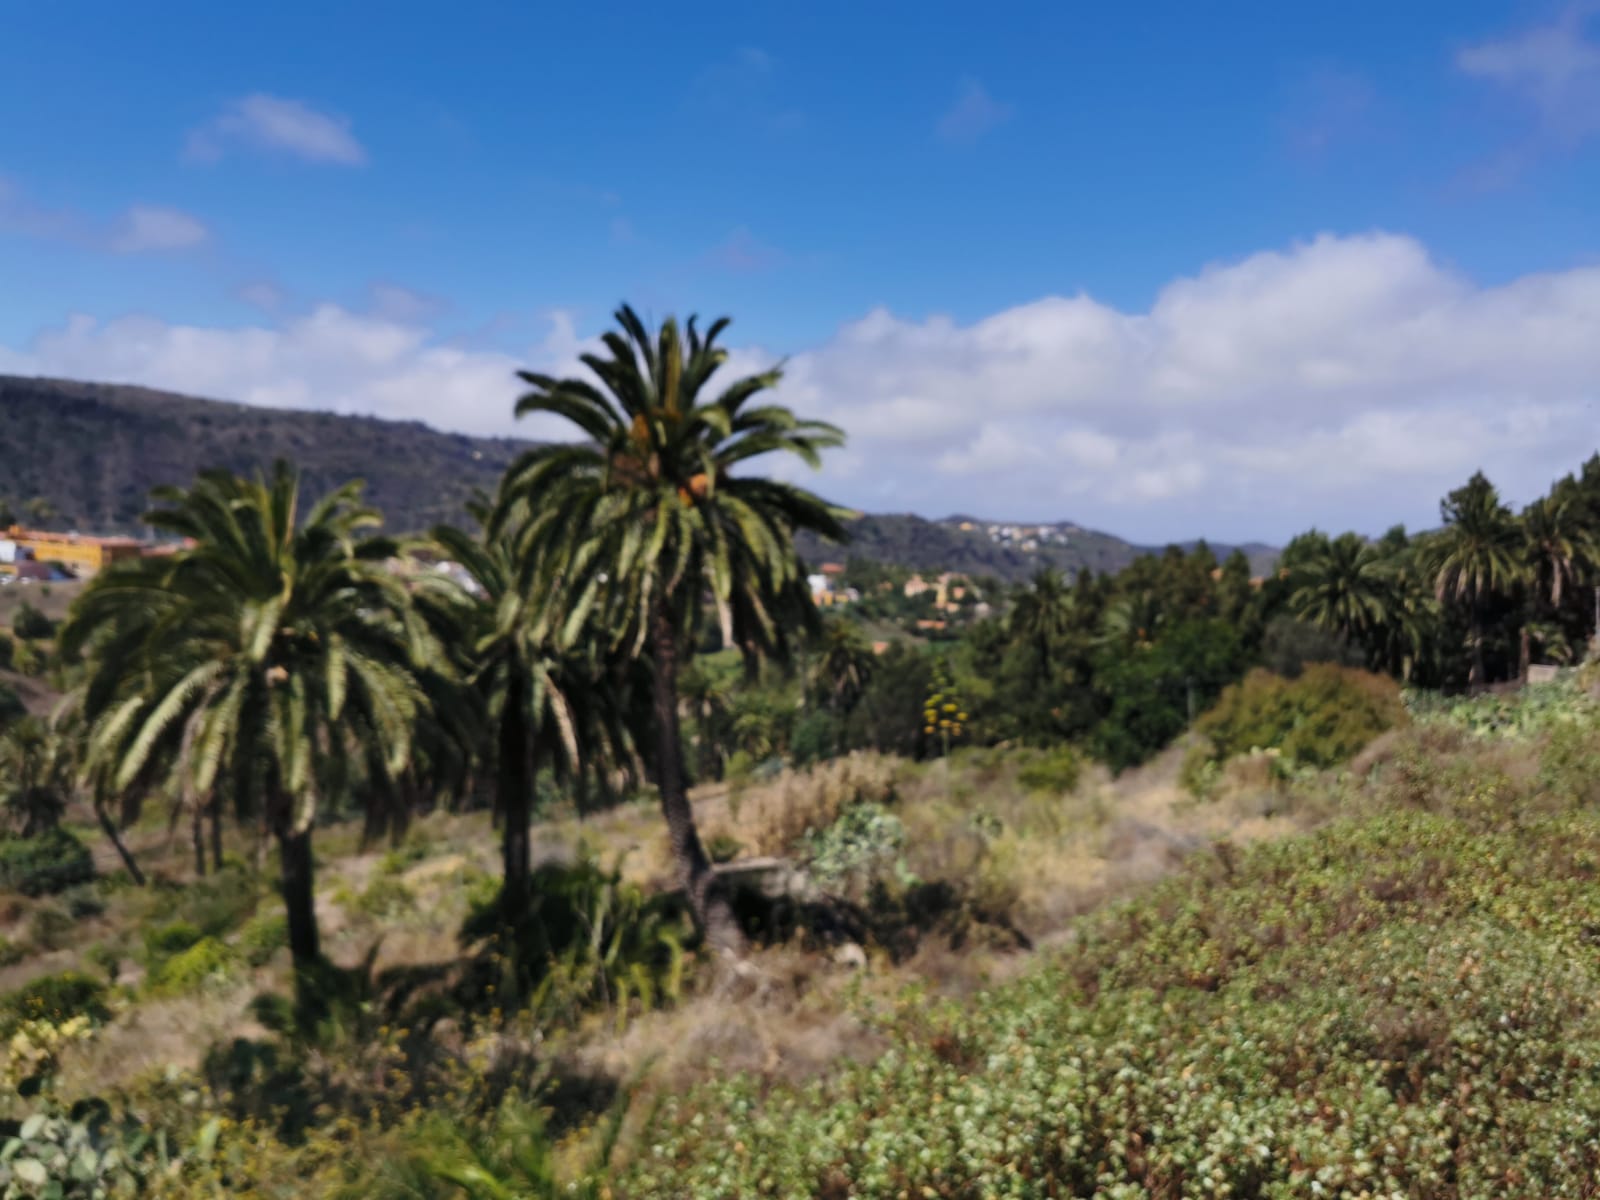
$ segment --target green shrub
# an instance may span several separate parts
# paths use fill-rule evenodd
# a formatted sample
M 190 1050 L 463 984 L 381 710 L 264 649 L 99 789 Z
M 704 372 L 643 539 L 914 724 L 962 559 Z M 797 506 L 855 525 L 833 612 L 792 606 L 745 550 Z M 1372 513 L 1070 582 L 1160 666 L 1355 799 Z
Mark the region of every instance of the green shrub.
M 76 926 L 69 912 L 58 903 L 45 903 L 35 909 L 29 919 L 29 937 L 35 946 L 48 951 L 59 950 L 68 942 Z
M 153 990 L 163 994 L 182 994 L 195 991 L 209 984 L 229 980 L 235 965 L 234 953 L 226 944 L 214 937 L 205 937 L 166 960 L 152 978 Z
M 106 903 L 92 886 L 79 886 L 68 891 L 62 898 L 65 902 L 69 913 L 74 920 L 84 920 L 102 915 L 106 910 Z
M 1565 804 L 1592 806 L 1600 803 L 1600 726 L 1563 722 L 1551 731 L 1541 752 L 1538 782 L 1541 789 Z
M 106 984 L 82 972 L 70 970 L 56 974 L 41 976 L 8 993 L 0 994 L 0 1034 L 8 1035 L 20 1021 L 45 1020 L 58 1024 L 76 1016 L 86 1016 L 97 1023 L 109 1019 L 110 1013 L 106 1003 L 108 989 Z
M 408 836 L 403 842 L 387 851 L 381 858 L 377 867 L 377 874 L 385 876 L 402 875 L 408 868 L 423 860 L 428 855 L 428 844 L 420 838 Z
M 11 966 L 26 959 L 33 950 L 25 943 L 19 943 L 0 934 L 0 967 Z
M 143 934 L 146 964 L 152 975 L 158 972 L 167 960 L 186 951 L 201 941 L 206 935 L 199 927 L 189 921 L 179 920 L 148 929 Z
M 11 669 L 14 663 L 15 645 L 12 637 L 0 632 L 0 669 Z
M 14 618 L 12 627 L 15 637 L 30 641 L 48 639 L 54 636 L 56 629 L 55 623 L 30 603 L 25 600 L 20 606 Z
M 733 861 L 742 853 L 743 847 L 738 839 L 726 833 L 719 833 L 707 839 L 705 847 L 707 855 L 713 863 L 725 863 Z
M 609 1007 L 623 1023 L 634 1006 L 647 1010 L 676 1000 L 681 993 L 685 966 L 684 942 L 687 928 L 681 899 L 671 896 L 650 896 L 621 877 L 620 864 L 607 871 L 587 856 L 570 865 L 546 864 L 534 872 L 528 910 L 508 927 L 498 891 L 486 904 L 474 906 L 461 930 L 463 944 L 488 942 L 502 968 L 493 1002 L 522 999 L 541 1021 L 571 1023 L 593 1007 Z
M 355 912 L 376 920 L 393 918 L 412 911 L 416 908 L 417 900 L 415 893 L 405 884 L 393 875 L 377 874 L 361 894 L 353 898 L 347 906 Z
M 1022 786 L 1035 791 L 1064 793 L 1072 791 L 1076 787 L 1080 777 L 1081 765 L 1079 758 L 1070 746 L 1060 745 L 1028 758 L 1019 769 L 1017 779 Z
M 106 973 L 108 981 L 115 983 L 120 971 L 122 956 L 116 947 L 104 942 L 98 942 L 88 948 L 84 954 L 84 960 Z
M 1438 813 L 1390 812 L 1244 851 L 1204 855 L 1144 896 L 1082 920 L 1075 943 L 1016 983 L 980 995 L 968 1008 L 911 991 L 876 1019 L 888 1052 L 800 1085 L 760 1075 L 729 1078 L 663 1101 L 614 1191 L 625 1197 L 839 1196 L 1196 1197 L 1406 1196 L 1418 1200 L 1527 1200 L 1582 1195 L 1600 1170 L 1600 967 L 1592 945 L 1600 915 L 1600 818 L 1590 812 L 1533 818 L 1502 796 L 1488 825 Z
M 1519 739 L 1535 736 L 1568 726 L 1593 727 L 1600 723 L 1600 703 L 1581 686 L 1576 672 L 1565 672 L 1552 682 L 1529 685 L 1509 694 L 1485 694 L 1468 698 L 1420 691 L 1406 692 L 1405 703 L 1417 723 L 1454 727 L 1478 737 Z
M 792 738 L 790 756 L 794 767 L 803 767 L 835 757 L 843 751 L 845 739 L 845 721 L 839 714 L 827 709 L 812 709 L 796 722 Z
M 287 925 L 286 917 L 281 912 L 268 915 L 259 915 L 244 926 L 239 935 L 238 948 L 246 963 L 254 968 L 263 966 L 288 944 Z
M 171 886 L 157 894 L 158 900 L 151 915 L 158 919 L 189 923 L 199 930 L 200 935 L 221 937 L 238 928 L 255 913 L 263 893 L 264 881 L 245 865 L 236 861 L 226 864 L 222 870 L 183 885 Z
M 826 828 L 809 832 L 801 840 L 799 850 L 810 871 L 824 886 L 842 888 L 854 894 L 862 894 L 875 882 L 889 878 L 906 886 L 916 882 L 904 860 L 906 833 L 900 818 L 880 804 L 868 802 L 850 805 Z
M 1186 781 L 1196 787 L 1206 760 L 1218 762 L 1253 751 L 1275 752 L 1286 767 L 1325 768 L 1347 760 L 1383 732 L 1409 720 L 1396 683 L 1386 677 L 1332 664 L 1311 664 L 1293 681 L 1259 669 L 1224 690 L 1216 705 L 1199 719 L 1195 729 L 1209 740 L 1210 748 L 1192 756 L 1185 766 Z
M 57 826 L 32 838 L 0 838 L 0 891 L 13 890 L 31 896 L 53 894 L 92 880 L 95 872 L 92 857 L 87 847 L 67 829 Z

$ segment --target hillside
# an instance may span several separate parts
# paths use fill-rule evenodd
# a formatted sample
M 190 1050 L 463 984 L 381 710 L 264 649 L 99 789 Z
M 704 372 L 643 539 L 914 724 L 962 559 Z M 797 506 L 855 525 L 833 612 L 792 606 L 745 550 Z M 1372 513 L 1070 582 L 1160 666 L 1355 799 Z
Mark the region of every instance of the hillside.
M 851 543 L 843 552 L 810 536 L 800 538 L 801 553 L 812 562 L 848 556 L 922 570 L 952 570 L 976 576 L 993 576 L 1009 582 L 1022 581 L 1044 566 L 1072 573 L 1081 569 L 1116 573 L 1144 554 L 1160 553 L 1163 547 L 1138 545 L 1107 533 L 1086 529 L 1070 522 L 1032 523 L 1001 522 L 963 515 L 931 520 L 911 514 L 866 514 L 850 522 Z M 1258 543 L 1241 546 L 1249 559 L 1253 575 L 1264 575 L 1277 560 L 1278 549 Z M 1220 562 L 1233 551 L 1232 545 L 1208 543 Z M 1180 543 L 1186 551 L 1197 543 Z
M 367 480 L 367 499 L 384 512 L 392 529 L 415 532 L 442 520 L 462 520 L 465 502 L 475 489 L 491 490 L 504 468 L 527 443 L 507 438 L 480 438 L 442 432 L 422 424 L 310 411 L 266 408 L 202 399 L 133 386 L 0 376 L 0 462 L 0 499 L 17 507 L 37 497 L 50 503 L 55 523 L 96 532 L 136 532 L 150 487 L 185 483 L 206 466 L 249 471 L 286 456 L 298 464 L 311 488 L 321 490 L 355 477 Z M 951 570 L 1020 581 L 1045 564 L 1063 570 L 1118 571 L 1141 554 L 1159 551 L 1067 522 L 1022 526 L 963 516 L 932 520 L 908 514 L 865 515 L 851 524 L 853 539 L 847 554 L 917 569 Z M 841 556 L 840 549 L 802 538 L 802 553 L 813 563 Z M 1257 575 L 1269 568 L 1277 552 L 1268 546 L 1245 546 Z M 1220 560 L 1232 547 L 1213 544 Z
M 219 466 L 246 472 L 286 456 L 299 465 L 310 487 L 318 491 L 356 477 L 367 480 L 367 499 L 384 512 L 392 529 L 414 531 L 442 520 L 462 520 L 465 502 L 475 488 L 489 489 L 525 443 L 444 433 L 419 423 L 251 406 L 193 398 L 138 387 L 0 376 L 0 460 L 6 464 L 0 479 L 0 497 L 16 505 L 41 496 L 58 515 L 54 522 L 94 532 L 136 531 L 150 487 L 188 482 L 202 468 Z

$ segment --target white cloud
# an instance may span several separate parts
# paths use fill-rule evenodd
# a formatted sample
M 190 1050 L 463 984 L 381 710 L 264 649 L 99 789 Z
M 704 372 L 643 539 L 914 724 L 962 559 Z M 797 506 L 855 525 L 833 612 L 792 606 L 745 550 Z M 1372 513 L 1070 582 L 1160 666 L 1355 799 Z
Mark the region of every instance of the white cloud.
M 1420 526 L 1436 520 L 1438 498 L 1481 466 L 1519 503 L 1596 450 L 1600 419 L 1600 268 L 1582 267 L 1483 287 L 1437 263 L 1417 241 L 1400 235 L 1321 237 L 1172 280 L 1145 311 L 1123 311 L 1082 295 L 1047 297 L 964 324 L 940 316 L 914 321 L 879 309 L 843 326 L 826 343 L 793 356 L 779 397 L 803 414 L 838 422 L 851 438 L 813 482 L 828 496 L 862 507 L 1028 519 L 1068 519 L 1150 541 L 1191 536 L 1283 538 L 1311 524 L 1379 531 L 1396 519 Z M 550 313 L 549 336 L 516 355 L 449 345 L 423 325 L 325 306 L 270 326 L 230 329 L 175 325 L 137 316 L 102 323 L 83 316 L 0 355 L 0 370 L 133 382 L 244 401 L 372 413 L 483 433 L 557 434 L 559 426 L 524 427 L 510 418 L 517 367 L 570 371 L 586 343 L 568 313 Z M 770 365 L 777 351 L 744 345 L 732 356 L 728 377 Z M 803 467 L 785 467 L 786 477 L 809 478 Z
M 976 141 L 989 131 L 1008 120 L 1012 114 L 1012 106 L 995 100 L 977 79 L 967 78 L 962 81 L 958 97 L 950 109 L 946 111 L 938 122 L 937 131 L 941 138 L 951 143 L 968 144 Z
M 266 280 L 250 281 L 236 289 L 235 294 L 237 298 L 245 303 L 269 313 L 277 311 L 285 302 L 284 292 L 278 285 Z
M 196 162 L 215 162 L 223 156 L 230 143 L 289 155 L 307 162 L 361 167 L 369 160 L 366 150 L 351 132 L 348 118 L 320 111 L 300 101 L 257 92 L 233 102 L 207 124 L 191 132 L 185 148 L 185 157 Z
M 382 282 L 370 285 L 371 312 L 378 317 L 404 324 L 418 324 L 426 321 L 442 312 L 446 306 L 438 299 L 397 284 Z
M 108 223 L 69 208 L 42 206 L 33 202 L 19 185 L 0 175 L 0 232 L 64 243 L 88 250 L 121 254 L 185 250 L 209 241 L 211 231 L 198 217 L 166 206 L 134 205 Z
M 1588 23 L 1600 9 L 1595 3 L 1570 4 L 1553 22 L 1463 49 L 1456 58 L 1459 69 L 1469 76 L 1495 83 L 1524 98 L 1535 107 L 1545 133 L 1562 141 L 1577 142 L 1600 132 L 1600 43 L 1588 33 Z
M 185 249 L 200 245 L 209 240 L 210 233 L 206 225 L 197 218 L 175 209 L 162 207 L 136 206 L 129 209 L 119 222 L 110 242 L 111 249 L 118 253 L 135 253 L 147 251 L 165 251 Z

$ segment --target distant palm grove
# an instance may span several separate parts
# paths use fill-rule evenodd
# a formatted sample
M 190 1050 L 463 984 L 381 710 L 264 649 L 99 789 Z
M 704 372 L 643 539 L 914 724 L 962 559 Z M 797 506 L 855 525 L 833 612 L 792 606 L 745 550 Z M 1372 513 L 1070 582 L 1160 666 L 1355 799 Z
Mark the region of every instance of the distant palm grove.
M 0 788 L 8 829 L 0 885 L 57 892 L 92 870 L 62 820 L 70 802 L 92 813 L 134 887 L 148 882 L 127 830 L 159 813 L 202 878 L 237 869 L 274 880 L 296 987 L 290 1016 L 252 1009 L 267 1028 L 294 1029 L 302 1055 L 332 1028 L 379 1027 L 376 1004 L 352 971 L 327 961 L 317 833 L 358 822 L 362 844 L 402 840 L 414 819 L 448 809 L 494 827 L 498 878 L 460 938 L 492 947 L 468 981 L 493 1014 L 533 1003 L 578 1013 L 599 993 L 623 1011 L 676 988 L 685 949 L 658 900 L 633 895 L 588 860 L 557 878 L 533 845 L 539 819 L 555 811 L 583 816 L 648 797 L 670 848 L 670 899 L 693 952 L 735 980 L 767 917 L 751 918 L 718 865 L 748 849 L 702 836 L 690 790 L 719 782 L 738 788 L 786 770 L 819 770 L 858 751 L 916 761 L 1023 752 L 1041 789 L 1069 790 L 1081 764 L 1101 763 L 1112 775 L 1142 765 L 1197 726 L 1225 754 L 1252 752 L 1272 689 L 1303 676 L 1374 707 L 1374 732 L 1404 720 L 1400 689 L 1474 693 L 1583 660 L 1600 619 L 1600 453 L 1518 513 L 1480 472 L 1443 498 L 1436 530 L 1299 535 L 1263 578 L 1239 551 L 1220 563 L 1205 545 L 1141 558 L 1116 575 L 1042 572 L 1020 587 L 965 575 L 938 581 L 849 556 L 850 512 L 779 476 L 788 459 L 816 469 L 846 433 L 775 402 L 781 371 L 726 377 L 725 321 L 646 324 L 625 305 L 580 379 L 525 373 L 516 415 L 560 418 L 573 437 L 525 450 L 472 506 L 474 526 L 387 533 L 356 481 L 316 495 L 287 461 L 247 477 L 220 469 L 154 492 L 143 522 L 169 539 L 171 551 L 117 564 L 94 577 L 59 624 L 26 605 L 0 647 L 0 668 L 54 683 L 65 699 L 45 716 L 0 685 Z M 902 841 L 875 802 L 844 832 L 806 831 L 814 865 Z M 489 1148 L 429 1170 L 464 1195 L 557 1195 L 487 1186 Z M 952 791 L 944 802 L 966 806 L 954 837 L 980 838 L 998 822 L 979 795 Z M 838 545 L 825 594 L 795 546 L 800 535 Z M 265 1058 L 231 1064 L 263 1094 L 284 1083 Z M 1301 759 L 1322 768 L 1353 753 L 1333 731 Z M 554 966 L 575 945 L 596 964 L 581 988 Z M 313 1118 L 264 1109 L 254 1116 L 302 1139 Z M 545 1145 L 533 1118 L 504 1144 Z M 952 1034 L 946 1065 L 982 1061 Z M 229 842 L 258 848 L 253 867 L 229 855 Z M 405 985 L 425 998 L 435 981 L 420 970 Z M 575 918 L 581 888 L 604 897 Z M 523 1069 L 494 1059 L 483 1077 Z M 555 1175 L 520 1161 L 523 1180 Z

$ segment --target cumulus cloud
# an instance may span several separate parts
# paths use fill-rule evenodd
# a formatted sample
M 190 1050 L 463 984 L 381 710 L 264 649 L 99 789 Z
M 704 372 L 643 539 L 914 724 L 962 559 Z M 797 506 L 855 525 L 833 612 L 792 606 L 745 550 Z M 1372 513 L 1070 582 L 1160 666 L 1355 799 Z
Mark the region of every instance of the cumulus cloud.
M 369 160 L 366 150 L 351 132 L 349 119 L 313 108 L 301 101 L 256 92 L 233 102 L 207 124 L 191 132 L 185 147 L 185 158 L 195 162 L 214 162 L 223 157 L 229 146 L 240 146 L 288 155 L 312 163 L 362 167 Z
M 164 251 L 185 249 L 200 245 L 209 240 L 210 234 L 206 225 L 197 218 L 175 209 L 162 207 L 134 206 L 121 218 L 110 240 L 110 246 L 116 253 L 136 253 L 146 251 Z
M 791 356 L 780 398 L 801 412 L 843 425 L 851 440 L 812 481 L 829 496 L 864 508 L 1019 519 L 1068 519 L 1150 541 L 1191 536 L 1284 538 L 1311 524 L 1378 532 L 1393 520 L 1431 524 L 1441 495 L 1481 465 L 1514 500 L 1527 500 L 1596 449 L 1600 387 L 1600 269 L 1585 266 L 1484 287 L 1438 263 L 1411 237 L 1374 234 L 1319 239 L 1209 267 L 1167 284 L 1147 309 L 1127 312 L 1084 295 L 1044 297 L 969 323 L 872 311 L 840 328 L 826 343 Z M 518 366 L 570 371 L 585 343 L 569 314 L 553 314 L 547 339 L 518 355 L 451 346 L 422 325 L 325 306 L 267 328 L 215 329 L 131 317 L 103 323 L 82 316 L 0 356 L 0 370 L 136 382 L 256 403 L 316 407 L 417 419 L 474 432 L 553 436 L 557 428 L 522 428 L 509 418 Z M 741 346 L 729 364 L 729 376 L 770 366 L 781 348 Z
M 962 81 L 957 99 L 938 121 L 937 132 L 944 141 L 959 144 L 972 144 L 988 132 L 1008 120 L 1012 114 L 1012 106 L 995 100 L 977 79 L 967 78 Z
M 150 316 L 127 316 L 104 322 L 82 314 L 39 334 L 23 349 L 0 348 L 0 373 L 34 374 L 142 384 L 203 396 L 274 407 L 304 408 L 423 421 L 435 426 L 479 434 L 518 433 L 529 437 L 553 436 L 560 430 L 511 420 L 512 405 L 520 389 L 514 371 L 532 365 L 563 371 L 574 370 L 580 344 L 565 313 L 552 316 L 549 338 L 518 355 L 452 346 L 421 326 L 328 304 L 275 324 L 230 328 L 171 324 Z

